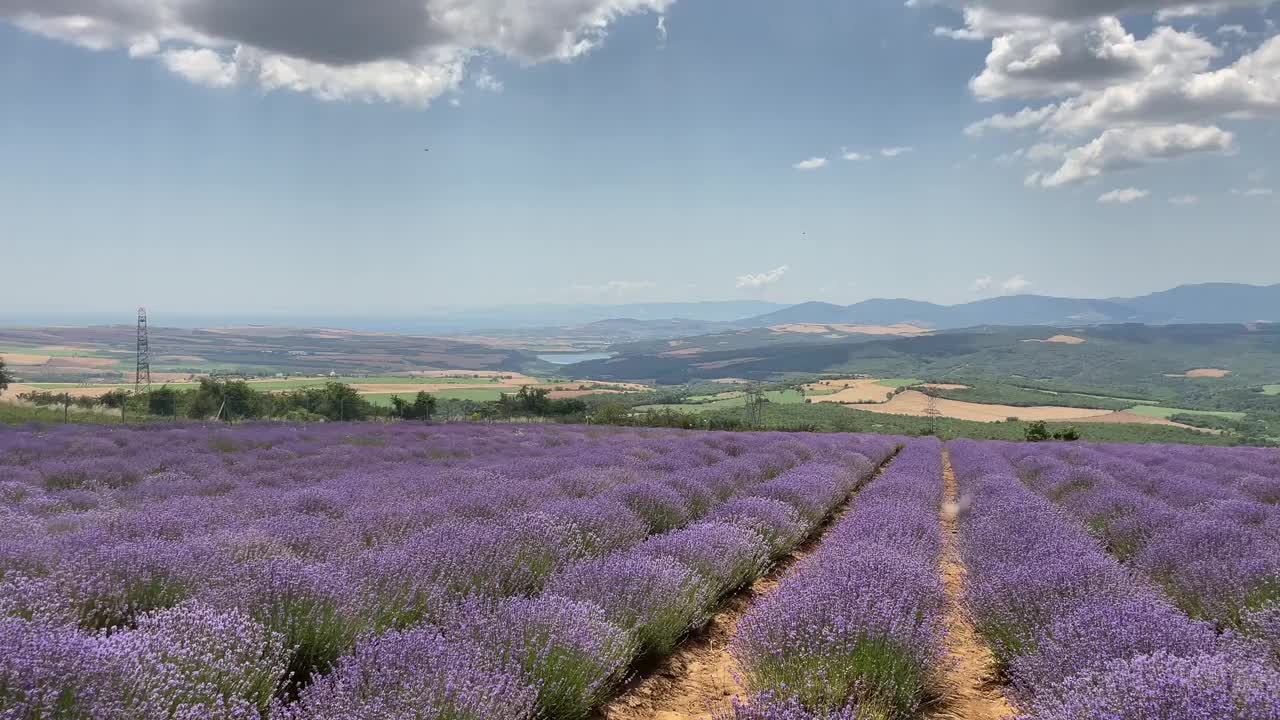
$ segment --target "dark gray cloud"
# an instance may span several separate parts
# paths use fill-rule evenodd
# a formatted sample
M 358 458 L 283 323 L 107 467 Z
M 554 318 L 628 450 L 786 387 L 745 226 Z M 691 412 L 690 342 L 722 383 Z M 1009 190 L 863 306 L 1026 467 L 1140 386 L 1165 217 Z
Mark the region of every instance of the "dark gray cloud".
M 127 48 L 132 57 L 157 59 L 173 72 L 214 88 L 255 81 L 264 89 L 307 92 L 326 100 L 355 99 L 412 103 L 424 106 L 444 93 L 459 90 L 469 59 L 481 52 L 501 54 L 525 64 L 578 58 L 604 42 L 611 24 L 628 15 L 663 12 L 677 0 L 0 0 L 0 22 L 7 18 L 25 30 L 96 50 Z M 501 86 L 499 79 L 489 78 L 483 84 L 490 89 Z
M 216 2 L 188 2 L 180 6 L 179 15 L 183 23 L 208 34 L 249 44 L 263 49 L 330 65 L 347 65 L 387 59 L 411 59 L 419 48 L 442 41 L 441 34 L 432 31 L 426 4 L 420 0 L 220 0 Z

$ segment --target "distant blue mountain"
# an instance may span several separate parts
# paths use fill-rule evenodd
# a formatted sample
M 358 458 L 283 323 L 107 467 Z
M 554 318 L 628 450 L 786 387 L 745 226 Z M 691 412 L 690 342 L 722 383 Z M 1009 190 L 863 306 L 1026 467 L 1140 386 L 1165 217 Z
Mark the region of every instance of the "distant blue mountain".
M 801 304 L 756 317 L 742 324 L 756 327 L 792 323 L 847 324 L 876 324 L 914 323 L 938 329 L 972 327 L 984 325 L 1077 325 L 1123 323 L 1165 324 L 1176 323 L 1226 323 L 1280 320 L 1280 284 L 1267 286 L 1216 283 L 1184 286 L 1135 298 L 1097 299 L 1058 298 L 1034 295 L 1003 296 L 950 306 L 904 299 L 874 299 L 847 306 L 814 302 Z

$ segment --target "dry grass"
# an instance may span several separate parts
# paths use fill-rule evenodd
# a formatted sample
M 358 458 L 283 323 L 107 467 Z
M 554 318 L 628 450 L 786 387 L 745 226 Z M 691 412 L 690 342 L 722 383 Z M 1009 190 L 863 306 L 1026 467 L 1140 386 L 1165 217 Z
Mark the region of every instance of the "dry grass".
M 875 379 L 839 379 L 837 380 L 825 380 L 803 386 L 802 390 L 811 392 L 836 390 L 835 394 L 817 395 L 809 397 L 807 401 L 817 403 L 855 404 L 862 403 L 883 403 L 888 400 L 893 392 L 893 388 L 881 384 Z
M 1181 374 L 1166 374 L 1167 377 L 1204 378 L 1223 378 L 1230 374 L 1230 370 L 1214 368 L 1200 368 L 1193 369 Z
M 1021 407 L 1005 405 L 984 404 L 938 398 L 936 402 L 937 409 L 943 417 L 984 422 L 1000 422 L 1012 417 L 1029 421 L 1057 421 L 1080 420 L 1110 413 L 1103 409 L 1073 408 L 1049 406 Z M 898 394 L 887 403 L 855 405 L 856 409 L 900 415 L 917 416 L 927 416 L 930 397 L 918 391 L 909 390 Z
M 834 333 L 892 336 L 912 336 L 930 334 L 931 330 L 907 323 L 901 323 L 893 325 L 864 325 L 830 324 L 796 323 L 774 326 L 768 329 L 775 333 L 822 334 Z
M 1034 343 L 1049 343 L 1058 344 L 1077 345 L 1087 343 L 1085 339 L 1074 336 L 1059 334 L 1046 339 L 1033 339 L 1023 340 L 1023 342 Z

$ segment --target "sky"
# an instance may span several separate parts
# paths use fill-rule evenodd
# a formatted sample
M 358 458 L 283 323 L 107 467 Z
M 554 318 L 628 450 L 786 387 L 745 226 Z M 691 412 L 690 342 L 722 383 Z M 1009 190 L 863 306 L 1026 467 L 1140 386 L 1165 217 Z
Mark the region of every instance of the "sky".
M 1191 282 L 1280 283 L 1280 9 L 1263 0 L 860 0 L 363 0 L 0 0 L 0 307 L 8 313 L 151 308 L 153 312 L 412 313 L 429 308 L 536 303 L 611 303 L 744 299 L 850 303 L 877 296 L 953 303 L 1015 292 L 1087 297 L 1131 296 Z

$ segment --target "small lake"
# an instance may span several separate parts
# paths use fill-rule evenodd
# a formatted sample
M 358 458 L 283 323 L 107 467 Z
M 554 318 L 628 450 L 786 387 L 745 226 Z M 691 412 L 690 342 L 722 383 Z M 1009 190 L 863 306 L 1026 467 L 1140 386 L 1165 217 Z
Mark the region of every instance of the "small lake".
M 566 365 L 588 361 L 609 359 L 613 355 L 606 353 L 552 353 L 537 355 L 538 359 L 557 365 Z

